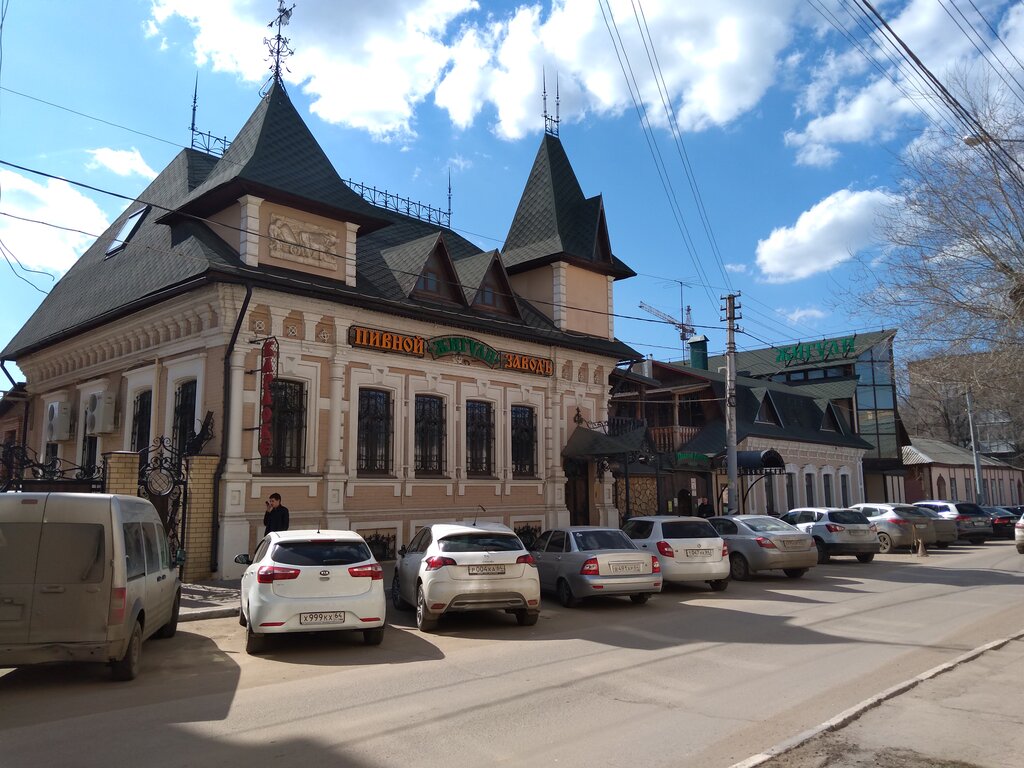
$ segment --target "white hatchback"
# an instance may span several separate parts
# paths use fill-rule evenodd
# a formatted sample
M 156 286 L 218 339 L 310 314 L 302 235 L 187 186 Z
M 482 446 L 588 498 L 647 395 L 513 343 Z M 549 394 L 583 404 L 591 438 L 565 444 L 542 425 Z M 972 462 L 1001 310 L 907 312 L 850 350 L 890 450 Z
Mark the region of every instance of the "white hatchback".
M 261 541 L 252 557 L 246 554 L 236 556 L 235 562 L 248 566 L 242 576 L 240 594 L 241 606 L 240 623 L 247 628 L 246 652 L 255 654 L 266 650 L 267 635 L 297 632 L 333 631 L 361 631 L 366 645 L 377 645 L 382 643 L 385 623 L 386 600 L 383 584 L 383 569 L 373 556 L 364 539 L 355 532 L 335 530 L 297 530 L 270 533 Z
M 724 591 L 729 584 L 730 566 L 728 545 L 706 519 L 681 516 L 646 516 L 630 518 L 623 526 L 623 530 L 638 547 L 648 550 L 659 559 L 663 580 L 673 582 L 706 581 L 713 591 Z
M 495 609 L 514 614 L 520 626 L 536 625 L 540 608 L 540 579 L 534 559 L 511 528 L 497 523 L 473 524 L 434 524 L 423 527 L 399 553 L 391 593 L 396 609 L 415 605 L 417 627 L 424 632 L 436 629 L 439 618 L 446 613 Z

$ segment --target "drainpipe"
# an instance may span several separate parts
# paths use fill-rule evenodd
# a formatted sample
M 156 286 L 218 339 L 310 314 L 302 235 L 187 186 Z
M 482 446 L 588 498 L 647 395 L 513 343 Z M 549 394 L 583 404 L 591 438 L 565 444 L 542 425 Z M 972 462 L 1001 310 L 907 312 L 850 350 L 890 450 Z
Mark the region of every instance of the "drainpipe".
M 251 283 L 245 283 L 246 293 L 233 329 L 232 335 L 224 355 L 223 369 L 223 414 L 224 414 L 220 455 L 213 482 L 214 490 L 213 498 L 211 550 L 210 570 L 212 574 L 219 569 L 218 554 L 221 480 L 226 466 L 228 447 L 227 425 L 231 402 L 231 370 L 230 359 L 252 296 L 253 290 Z

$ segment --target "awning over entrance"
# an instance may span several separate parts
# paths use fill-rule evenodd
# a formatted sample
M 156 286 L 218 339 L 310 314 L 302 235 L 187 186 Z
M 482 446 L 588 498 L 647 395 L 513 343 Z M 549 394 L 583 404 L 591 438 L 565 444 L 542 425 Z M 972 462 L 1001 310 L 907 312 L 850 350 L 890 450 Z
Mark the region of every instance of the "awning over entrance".
M 562 451 L 562 457 L 584 459 L 600 457 L 611 457 L 641 450 L 646 429 L 640 428 L 618 435 L 613 436 L 585 427 L 579 426 L 573 432 Z
M 785 474 L 785 462 L 781 455 L 773 449 L 762 451 L 737 451 L 737 467 L 739 475 Z M 716 464 L 719 469 L 725 469 L 727 456 L 723 453 L 716 456 Z

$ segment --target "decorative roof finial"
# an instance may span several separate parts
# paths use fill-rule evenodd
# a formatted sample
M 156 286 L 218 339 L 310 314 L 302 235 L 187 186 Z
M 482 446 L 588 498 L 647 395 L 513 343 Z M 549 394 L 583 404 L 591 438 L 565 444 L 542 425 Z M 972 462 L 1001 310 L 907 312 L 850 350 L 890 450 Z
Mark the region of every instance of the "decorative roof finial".
M 559 96 L 557 74 L 556 75 L 556 112 L 553 118 L 547 111 L 546 72 L 542 70 L 542 81 L 543 115 L 545 123 L 545 133 L 557 138 L 559 134 L 559 105 L 560 101 Z
M 284 60 L 295 52 L 289 46 L 289 39 L 282 35 L 282 27 L 287 26 L 295 7 L 294 3 L 290 8 L 286 8 L 283 0 L 278 0 L 278 16 L 268 24 L 268 28 L 277 28 L 276 35 L 272 38 L 265 38 L 264 43 L 269 46 L 272 76 L 269 86 L 275 83 L 283 87 L 282 70 Z

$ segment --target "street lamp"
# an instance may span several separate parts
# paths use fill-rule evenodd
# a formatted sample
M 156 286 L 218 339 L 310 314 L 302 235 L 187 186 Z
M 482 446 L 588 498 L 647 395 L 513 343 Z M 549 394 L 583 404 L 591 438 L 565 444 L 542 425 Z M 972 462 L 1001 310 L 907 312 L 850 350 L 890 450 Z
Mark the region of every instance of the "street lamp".
M 984 144 L 1015 143 L 1024 143 L 1024 139 L 1016 139 L 996 137 L 986 134 L 973 134 L 963 136 L 962 140 L 964 144 L 970 147 L 976 147 Z

